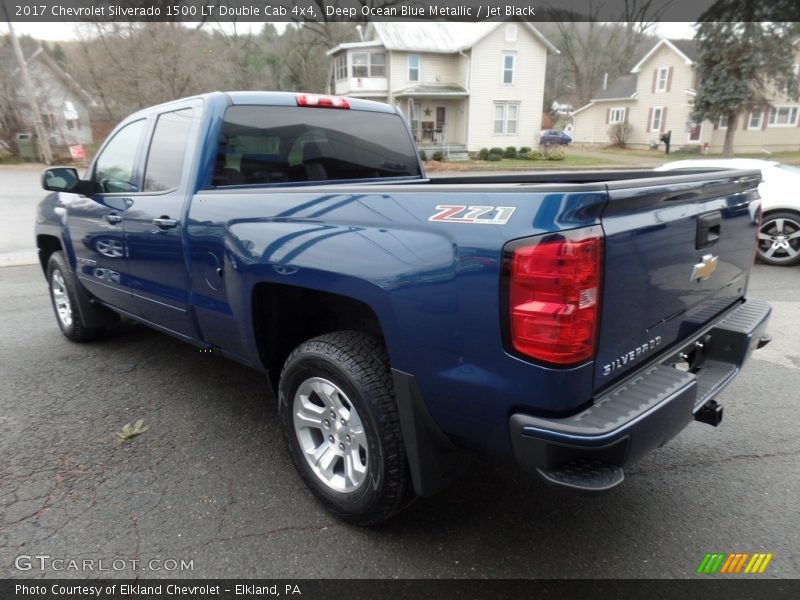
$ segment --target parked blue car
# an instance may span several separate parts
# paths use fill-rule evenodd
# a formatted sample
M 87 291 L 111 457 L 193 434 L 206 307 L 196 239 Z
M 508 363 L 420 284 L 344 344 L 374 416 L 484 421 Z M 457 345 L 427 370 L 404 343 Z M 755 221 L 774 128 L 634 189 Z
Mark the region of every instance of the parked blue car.
M 561 130 L 551 129 L 546 130 L 542 130 L 540 134 L 540 145 L 568 145 L 572 143 L 572 138 Z

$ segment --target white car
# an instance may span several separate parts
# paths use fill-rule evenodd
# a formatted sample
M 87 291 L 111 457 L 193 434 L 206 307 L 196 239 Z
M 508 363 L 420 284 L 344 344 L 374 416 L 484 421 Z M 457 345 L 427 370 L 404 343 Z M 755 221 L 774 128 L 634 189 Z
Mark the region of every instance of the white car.
M 760 261 L 771 265 L 788 266 L 800 263 L 800 167 L 783 164 L 774 161 L 742 158 L 732 159 L 708 159 L 684 160 L 667 163 L 654 170 L 665 171 L 692 169 L 761 169 L 763 182 L 759 185 L 759 193 L 762 199 L 762 222 L 759 233 L 757 255 Z

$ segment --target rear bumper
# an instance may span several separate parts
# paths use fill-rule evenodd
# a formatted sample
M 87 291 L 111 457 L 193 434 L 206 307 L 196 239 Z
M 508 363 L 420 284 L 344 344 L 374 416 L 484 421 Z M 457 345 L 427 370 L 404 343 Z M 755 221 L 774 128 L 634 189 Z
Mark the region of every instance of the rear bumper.
M 611 388 L 600 393 L 589 408 L 575 415 L 561 419 L 537 417 L 516 413 L 510 417 L 510 434 L 515 457 L 521 466 L 542 476 L 550 483 L 585 491 L 603 491 L 622 482 L 622 467 L 635 461 L 668 441 L 684 428 L 738 373 L 751 351 L 765 343 L 765 331 L 771 310 L 769 303 L 749 298 L 723 314 L 679 346 L 670 350 Z M 684 365 L 684 371 L 675 365 Z

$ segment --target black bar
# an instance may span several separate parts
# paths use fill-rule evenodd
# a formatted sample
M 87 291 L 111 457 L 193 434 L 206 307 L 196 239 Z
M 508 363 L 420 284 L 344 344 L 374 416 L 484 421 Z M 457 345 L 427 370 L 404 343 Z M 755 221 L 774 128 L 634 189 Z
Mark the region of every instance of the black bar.
M 531 22 L 596 20 L 613 22 L 633 20 L 642 16 L 631 12 L 631 4 L 625 0 L 608 0 L 590 5 L 584 0 L 431 0 L 0 0 L 5 10 L 4 18 L 16 22 L 141 21 L 236 22 L 343 22 L 437 20 L 460 22 L 515 19 Z M 649 21 L 665 21 L 694 22 L 700 20 L 730 20 L 724 18 L 731 6 L 731 0 L 672 0 L 643 17 Z M 770 0 L 759 4 L 752 20 L 773 21 L 800 21 L 800 3 L 795 0 Z
M 800 580 L 758 579 L 748 576 L 705 575 L 693 580 L 440 580 L 368 580 L 350 579 L 316 580 L 255 579 L 251 580 L 84 580 L 73 579 L 51 580 L 0 580 L 0 597 L 4 600 L 191 600 L 260 600 L 276 598 L 358 600 L 392 599 L 399 600 L 448 599 L 520 599 L 555 600 L 573 598 L 597 600 L 615 599 L 673 599 L 702 598 L 706 600 L 730 600 L 766 598 L 772 600 L 795 599 L 800 597 Z

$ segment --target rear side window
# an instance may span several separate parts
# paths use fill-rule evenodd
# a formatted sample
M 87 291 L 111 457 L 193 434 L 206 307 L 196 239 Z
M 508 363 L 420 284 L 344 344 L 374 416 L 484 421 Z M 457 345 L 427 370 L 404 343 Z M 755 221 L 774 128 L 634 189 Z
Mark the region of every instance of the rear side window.
M 227 109 L 224 119 L 213 180 L 214 186 L 312 181 L 343 180 L 419 176 L 420 172 L 415 148 L 401 118 L 394 114 L 351 110 L 286 106 L 234 106 Z
M 193 109 L 184 109 L 177 111 L 161 114 L 158 118 L 152 138 L 145 171 L 144 191 L 165 191 L 177 188 L 180 183 L 192 119 Z

